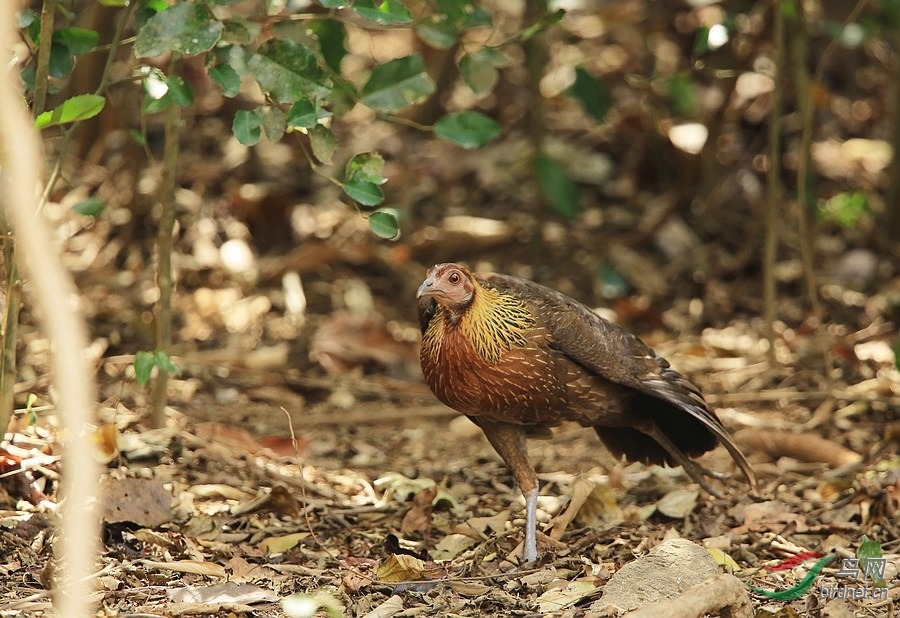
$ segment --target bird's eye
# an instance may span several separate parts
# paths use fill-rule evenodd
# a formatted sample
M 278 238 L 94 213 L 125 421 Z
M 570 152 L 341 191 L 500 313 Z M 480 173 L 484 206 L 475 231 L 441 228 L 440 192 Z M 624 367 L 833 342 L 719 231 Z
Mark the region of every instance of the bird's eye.
M 461 276 L 459 272 L 455 271 L 448 276 L 448 281 L 452 284 L 458 284 L 461 280 Z

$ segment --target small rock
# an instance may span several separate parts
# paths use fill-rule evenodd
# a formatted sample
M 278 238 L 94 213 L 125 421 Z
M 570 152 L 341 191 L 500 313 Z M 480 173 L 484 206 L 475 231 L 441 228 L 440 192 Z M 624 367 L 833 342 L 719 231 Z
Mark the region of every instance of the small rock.
M 603 611 L 611 607 L 619 611 L 628 611 L 644 605 L 676 597 L 685 590 L 717 574 L 719 569 L 709 552 L 701 546 L 685 539 L 674 539 L 663 543 L 653 549 L 646 555 L 624 566 L 610 578 L 604 589 L 603 597 L 591 606 L 591 611 Z

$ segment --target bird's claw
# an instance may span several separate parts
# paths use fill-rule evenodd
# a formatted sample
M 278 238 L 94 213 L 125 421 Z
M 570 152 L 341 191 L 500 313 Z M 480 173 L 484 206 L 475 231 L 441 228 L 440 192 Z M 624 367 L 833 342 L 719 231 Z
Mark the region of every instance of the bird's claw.
M 683 469 L 691 478 L 695 482 L 708 493 L 717 498 L 723 498 L 724 494 L 719 490 L 711 486 L 707 481 L 705 477 L 714 478 L 718 480 L 725 480 L 727 475 L 709 470 L 701 465 L 692 460 L 686 459 L 682 464 Z

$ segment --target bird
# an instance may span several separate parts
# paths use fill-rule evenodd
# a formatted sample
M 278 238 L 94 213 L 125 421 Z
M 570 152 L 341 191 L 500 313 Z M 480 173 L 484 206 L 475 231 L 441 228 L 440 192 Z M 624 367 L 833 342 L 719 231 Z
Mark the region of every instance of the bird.
M 548 434 L 552 427 L 569 420 L 593 429 L 604 445 L 617 457 L 652 464 L 681 465 L 688 476 L 712 495 L 720 496 L 705 477 L 725 478 L 690 459 L 723 444 L 755 493 L 757 486 L 755 472 L 695 385 L 635 335 L 605 319 L 585 305 L 553 289 L 525 279 L 497 273 L 475 274 L 459 263 L 441 263 L 429 268 L 416 294 L 418 319 L 422 333 L 420 364 L 426 382 L 439 401 L 473 420 L 506 464 L 525 498 L 526 516 L 522 557 L 527 564 L 538 559 L 536 538 L 538 481 L 527 451 L 527 437 Z

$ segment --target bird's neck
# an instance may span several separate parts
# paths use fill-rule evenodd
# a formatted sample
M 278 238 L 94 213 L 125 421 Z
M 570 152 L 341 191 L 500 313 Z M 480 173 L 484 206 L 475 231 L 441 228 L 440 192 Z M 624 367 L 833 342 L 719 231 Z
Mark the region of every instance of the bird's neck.
M 445 321 L 444 329 L 459 329 L 459 334 L 467 339 L 478 354 L 487 362 L 493 364 L 508 350 L 527 345 L 527 333 L 534 325 L 535 319 L 524 303 L 519 299 L 494 288 L 477 285 L 472 301 L 468 307 L 457 320 L 449 319 Z

